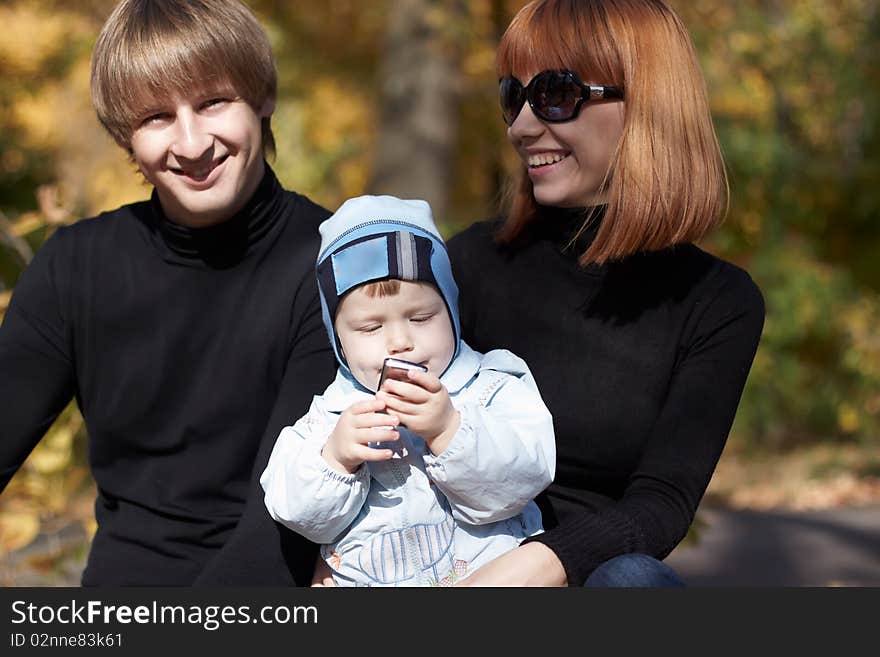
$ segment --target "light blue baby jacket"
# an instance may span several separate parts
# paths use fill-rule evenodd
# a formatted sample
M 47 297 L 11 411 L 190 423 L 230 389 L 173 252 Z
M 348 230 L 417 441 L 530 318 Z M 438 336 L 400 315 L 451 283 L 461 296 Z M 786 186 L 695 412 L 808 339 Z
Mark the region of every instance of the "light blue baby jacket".
M 523 538 L 542 532 L 540 512 L 532 499 L 553 480 L 555 469 L 555 445 L 551 416 L 524 361 L 507 350 L 494 350 L 481 355 L 462 341 L 460 352 L 441 379 L 461 417 L 460 428 L 444 452 L 434 457 L 417 434 L 402 428 L 398 442 L 382 445 L 396 450 L 390 461 L 363 464 L 353 475 L 331 469 L 320 453 L 342 412 L 352 404 L 374 396 L 341 368 L 323 395 L 315 397 L 306 416 L 281 431 L 261 479 L 267 508 L 274 519 L 318 544 L 338 586 L 418 586 L 451 584 L 519 544 Z

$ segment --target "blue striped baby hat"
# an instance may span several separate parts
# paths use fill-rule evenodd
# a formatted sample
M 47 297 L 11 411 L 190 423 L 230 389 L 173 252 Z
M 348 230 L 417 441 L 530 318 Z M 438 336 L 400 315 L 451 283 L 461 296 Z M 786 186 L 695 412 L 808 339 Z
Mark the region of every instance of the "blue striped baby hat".
M 316 268 L 324 323 L 339 363 L 348 370 L 334 327 L 334 322 L 340 299 L 348 291 L 362 284 L 387 279 L 429 282 L 436 286 L 445 302 L 452 321 L 456 356 L 460 345 L 460 326 L 458 308 L 458 289 L 453 277 L 446 246 L 434 222 L 429 204 L 422 200 L 405 200 L 389 195 L 373 196 L 367 195 L 346 200 L 336 212 L 319 226 L 321 241 Z

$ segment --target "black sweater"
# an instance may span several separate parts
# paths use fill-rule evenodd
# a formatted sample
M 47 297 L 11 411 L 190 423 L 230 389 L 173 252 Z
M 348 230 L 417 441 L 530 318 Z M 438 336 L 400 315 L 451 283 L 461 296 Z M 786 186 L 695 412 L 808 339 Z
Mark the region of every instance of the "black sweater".
M 318 247 L 318 224 L 330 214 L 301 195 L 284 191 L 269 167 L 255 195 L 238 215 L 218 226 L 194 230 L 168 222 L 156 197 L 56 230 L 21 276 L 0 331 L 0 399 L 7 403 L 0 415 L 0 487 L 4 487 L 63 407 L 75 396 L 89 433 L 89 459 L 99 493 L 96 503 L 97 530 L 82 582 L 86 585 L 288 584 L 296 580 L 306 585 L 314 562 L 314 548 L 288 532 L 280 533 L 265 511 L 258 479 L 280 428 L 305 413 L 310 400 L 334 375 L 335 363 L 322 322 L 313 269 Z
M 515 246 L 502 247 L 492 240 L 497 223 L 478 223 L 450 240 L 449 249 L 461 295 L 462 335 L 475 349 L 507 348 L 525 359 L 554 418 L 558 464 L 554 482 L 538 499 L 547 532 L 535 539 L 552 549 L 564 566 L 570 585 L 580 585 L 601 562 L 624 553 L 639 552 L 663 559 L 685 535 L 724 446 L 761 334 L 765 309 L 761 293 L 746 272 L 689 244 L 657 252 L 640 254 L 610 265 L 581 268 L 576 259 L 596 233 L 592 229 L 566 250 L 582 213 L 544 209 L 538 221 Z

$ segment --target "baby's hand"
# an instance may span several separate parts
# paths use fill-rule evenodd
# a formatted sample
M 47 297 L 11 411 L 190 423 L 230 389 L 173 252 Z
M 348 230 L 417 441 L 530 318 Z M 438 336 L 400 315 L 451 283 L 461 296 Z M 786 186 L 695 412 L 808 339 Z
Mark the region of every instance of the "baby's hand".
M 353 404 L 343 412 L 322 451 L 322 455 L 330 466 L 341 472 L 352 473 L 365 461 L 382 461 L 392 458 L 392 450 L 371 448 L 366 444 L 372 442 L 385 442 L 398 440 L 399 434 L 396 429 L 388 429 L 387 426 L 396 427 L 400 421 L 393 415 L 378 413 L 386 407 L 383 401 L 376 399 L 371 399 Z
M 453 406 L 448 391 L 435 374 L 411 370 L 407 374 L 408 381 L 386 380 L 377 395 L 377 399 L 384 401 L 388 412 L 398 418 L 403 425 L 423 438 L 434 455 L 442 453 L 458 430 L 460 423 L 460 416 Z

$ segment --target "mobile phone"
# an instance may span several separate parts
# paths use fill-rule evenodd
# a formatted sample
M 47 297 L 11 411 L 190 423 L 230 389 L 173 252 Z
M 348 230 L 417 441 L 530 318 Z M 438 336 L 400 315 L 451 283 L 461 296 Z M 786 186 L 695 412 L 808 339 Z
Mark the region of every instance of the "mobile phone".
M 386 379 L 390 379 L 403 381 L 407 381 L 407 371 L 414 370 L 427 372 L 428 368 L 422 365 L 401 359 L 389 357 L 384 360 L 377 388 L 379 390 Z M 395 456 L 399 458 L 401 446 L 391 442 L 387 443 L 377 442 L 370 442 L 366 444 L 373 448 L 386 448 L 391 449 L 395 452 Z M 377 413 L 388 413 L 384 410 L 381 410 Z
M 380 390 L 385 380 L 389 378 L 394 380 L 407 381 L 407 371 L 414 370 L 425 372 L 429 371 L 426 366 L 400 359 L 389 357 L 384 360 L 377 389 Z

